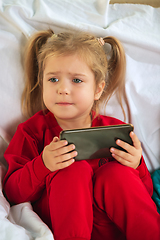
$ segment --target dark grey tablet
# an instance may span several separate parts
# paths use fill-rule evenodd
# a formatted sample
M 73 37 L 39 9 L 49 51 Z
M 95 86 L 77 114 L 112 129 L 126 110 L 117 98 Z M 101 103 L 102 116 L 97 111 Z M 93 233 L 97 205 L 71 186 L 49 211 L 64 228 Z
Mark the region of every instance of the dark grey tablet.
M 111 157 L 110 148 L 113 147 L 126 151 L 120 147 L 116 144 L 116 140 L 119 139 L 128 143 L 132 145 L 132 141 L 129 135 L 130 132 L 133 131 L 133 125 L 129 124 L 123 124 L 121 125 L 112 125 L 108 126 L 96 127 L 81 129 L 66 130 L 61 132 L 60 135 L 60 139 L 64 139 L 68 141 L 69 144 L 74 144 L 76 148 L 75 150 L 79 153 L 78 154 L 75 159 L 78 160 L 82 160 Z

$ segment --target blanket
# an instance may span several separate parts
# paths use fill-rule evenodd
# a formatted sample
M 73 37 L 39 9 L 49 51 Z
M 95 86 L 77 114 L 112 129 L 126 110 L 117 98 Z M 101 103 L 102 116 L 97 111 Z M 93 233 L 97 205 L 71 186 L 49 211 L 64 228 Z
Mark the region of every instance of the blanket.
M 127 98 L 127 102 L 124 101 L 124 107 L 126 114 L 126 122 L 134 124 L 134 130 L 142 144 L 144 158 L 148 168 L 152 172 L 160 168 L 160 93 L 160 83 L 159 79 L 160 73 L 160 8 L 155 8 L 147 5 L 129 4 L 109 4 L 109 0 L 60 0 L 29 0 L 25 1 L 13 0 L 1 0 L 0 3 L 0 101 L 0 240 L 16 239 L 38 239 L 49 240 L 54 238 L 50 230 L 33 211 L 30 203 L 25 203 L 10 207 L 9 203 L 4 196 L 2 190 L 2 180 L 8 167 L 2 155 L 14 134 L 19 123 L 25 120 L 22 114 L 20 101 L 24 83 L 23 62 L 24 46 L 29 36 L 35 31 L 50 28 L 57 33 L 66 30 L 73 30 L 80 29 L 94 34 L 98 37 L 113 36 L 118 38 L 123 44 L 126 54 L 127 65 L 125 90 Z M 105 108 L 101 108 L 101 113 L 124 120 L 122 111 L 114 94 Z

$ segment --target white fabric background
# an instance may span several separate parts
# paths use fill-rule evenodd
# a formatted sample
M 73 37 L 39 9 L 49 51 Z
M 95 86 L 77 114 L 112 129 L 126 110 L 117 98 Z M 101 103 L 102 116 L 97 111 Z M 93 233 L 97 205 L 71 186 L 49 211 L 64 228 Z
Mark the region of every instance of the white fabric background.
M 154 8 L 150 6 L 131 4 L 120 4 L 110 5 L 108 0 L 29 0 L 0 0 L 0 137 L 0 175 L 1 181 L 7 169 L 2 166 L 2 162 L 5 165 L 3 154 L 19 123 L 24 120 L 21 112 L 20 101 L 23 85 L 24 78 L 23 73 L 23 58 L 24 46 L 27 39 L 34 31 L 48 28 L 52 28 L 57 33 L 69 29 L 80 29 L 93 33 L 98 37 L 104 37 L 110 35 L 117 37 L 122 43 L 125 49 L 127 61 L 126 84 L 126 92 L 129 110 L 124 102 L 127 117 L 126 121 L 132 123 L 135 128 L 135 132 L 142 143 L 144 157 L 147 165 L 150 171 L 160 168 L 160 8 Z M 29 203 L 25 203 L 11 208 L 3 195 L 1 190 L 0 195 L 0 240 L 16 239 L 44 239 L 48 240 L 53 239 L 53 237 L 47 226 L 43 224 L 36 214 L 33 212 Z M 121 109 L 116 100 L 116 96 L 113 96 L 105 109 L 101 109 L 101 112 L 124 120 Z

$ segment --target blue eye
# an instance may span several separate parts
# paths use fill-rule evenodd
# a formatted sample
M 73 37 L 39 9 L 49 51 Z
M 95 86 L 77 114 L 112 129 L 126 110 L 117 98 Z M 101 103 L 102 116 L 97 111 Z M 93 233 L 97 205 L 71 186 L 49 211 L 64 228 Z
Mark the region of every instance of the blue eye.
M 50 78 L 49 81 L 52 82 L 57 82 L 60 81 L 56 78 Z
M 83 81 L 79 79 L 74 78 L 76 79 L 73 79 L 73 82 L 77 83 L 81 83 Z

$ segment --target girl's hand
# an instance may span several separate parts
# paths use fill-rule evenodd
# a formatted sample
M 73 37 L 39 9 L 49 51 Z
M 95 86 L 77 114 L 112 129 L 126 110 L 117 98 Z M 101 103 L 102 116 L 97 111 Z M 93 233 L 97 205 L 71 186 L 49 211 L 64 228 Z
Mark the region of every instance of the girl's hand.
M 116 144 L 126 150 L 127 152 L 122 151 L 115 148 L 111 148 L 110 151 L 113 157 L 119 162 L 124 165 L 131 167 L 135 169 L 139 166 L 142 154 L 142 151 L 141 144 L 138 138 L 134 132 L 132 132 L 131 131 L 130 136 L 133 142 L 133 146 L 118 139 L 116 142 Z
M 74 158 L 77 154 L 77 152 L 72 150 L 76 149 L 74 148 L 76 147 L 72 144 L 70 145 L 66 145 L 69 143 L 65 140 L 59 140 L 59 138 L 58 137 L 54 137 L 52 142 L 44 148 L 42 155 L 42 158 L 45 166 L 52 172 L 57 170 L 62 169 L 69 166 L 70 165 L 75 161 Z

